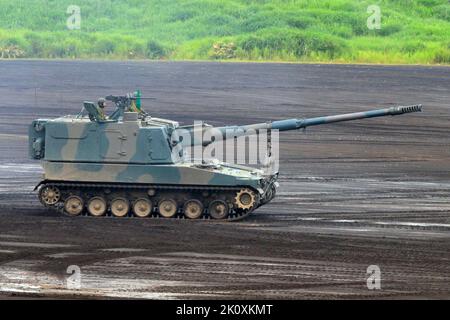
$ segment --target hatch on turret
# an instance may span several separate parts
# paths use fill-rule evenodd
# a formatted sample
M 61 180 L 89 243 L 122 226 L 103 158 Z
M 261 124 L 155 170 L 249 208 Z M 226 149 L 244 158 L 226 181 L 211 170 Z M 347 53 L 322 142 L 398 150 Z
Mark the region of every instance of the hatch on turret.
M 99 150 L 101 158 L 105 160 L 115 160 L 127 157 L 127 136 L 120 131 L 122 130 L 112 129 L 108 129 L 108 128 L 103 131 L 103 136 L 99 136 L 99 143 L 100 147 Z

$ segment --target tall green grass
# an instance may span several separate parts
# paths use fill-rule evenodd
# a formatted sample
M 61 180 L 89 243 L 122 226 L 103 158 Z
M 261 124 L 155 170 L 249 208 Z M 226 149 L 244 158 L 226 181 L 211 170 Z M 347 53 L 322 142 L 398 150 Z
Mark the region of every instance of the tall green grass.
M 447 0 L 217 0 L 53 0 L 0 0 L 0 50 L 7 48 L 20 48 L 24 57 L 43 58 L 100 58 L 123 59 L 222 59 L 245 60 L 404 63 L 450 64 L 450 4 Z M 380 5 L 382 13 L 381 30 L 368 30 L 366 23 L 368 16 L 367 7 L 372 4 Z M 81 8 L 81 30 L 67 30 L 67 6 L 75 4 Z M 218 46 L 232 48 L 233 54 L 223 55 L 216 50 Z

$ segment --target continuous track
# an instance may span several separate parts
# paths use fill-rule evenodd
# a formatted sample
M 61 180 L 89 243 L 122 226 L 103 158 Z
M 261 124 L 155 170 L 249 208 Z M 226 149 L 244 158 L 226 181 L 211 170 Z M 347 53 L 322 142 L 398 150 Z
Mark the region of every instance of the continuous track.
M 45 181 L 39 185 L 39 199 L 46 206 L 68 215 L 74 216 L 83 215 L 103 217 L 104 216 L 146 218 L 169 218 L 176 219 L 205 220 L 212 219 L 222 221 L 237 221 L 248 217 L 260 204 L 260 198 L 257 192 L 246 187 L 204 186 L 146 185 L 141 184 L 99 183 L 78 183 Z M 237 203 L 236 196 L 242 194 L 242 190 L 251 191 L 253 195 L 251 208 L 246 209 L 240 209 Z M 149 214 L 139 215 L 138 200 L 145 205 L 147 200 L 151 207 Z M 199 209 L 202 213 L 192 214 L 187 213 L 188 203 L 195 208 Z M 50 198 L 54 201 L 49 201 L 48 192 L 50 191 Z M 71 203 L 76 209 L 71 209 Z M 218 205 L 219 209 L 213 209 Z M 117 208 L 121 209 L 122 215 Z M 70 198 L 72 202 L 68 204 Z M 173 203 L 176 208 L 172 208 Z

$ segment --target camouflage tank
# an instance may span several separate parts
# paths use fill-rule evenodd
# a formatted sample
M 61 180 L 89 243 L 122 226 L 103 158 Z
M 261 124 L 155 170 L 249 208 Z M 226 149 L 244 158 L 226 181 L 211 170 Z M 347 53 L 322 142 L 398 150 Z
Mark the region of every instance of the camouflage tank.
M 33 121 L 29 128 L 29 154 L 32 159 L 41 160 L 44 171 L 44 178 L 36 187 L 41 203 L 71 216 L 81 215 L 126 217 L 131 216 L 142 218 L 150 217 L 227 220 L 231 221 L 245 218 L 257 208 L 271 201 L 276 194 L 278 172 L 267 173 L 255 168 L 216 161 L 188 161 L 183 156 L 183 148 L 194 146 L 204 147 L 214 142 L 212 138 L 202 139 L 213 131 L 224 139 L 245 136 L 262 130 L 279 131 L 295 130 L 323 124 L 421 111 L 421 105 L 403 106 L 340 115 L 303 119 L 290 119 L 244 126 L 213 127 L 203 123 L 202 127 L 180 126 L 178 122 L 153 117 L 144 112 L 140 106 L 140 92 L 121 96 L 108 96 L 97 104 L 86 101 L 80 114 L 51 119 L 38 119 Z M 102 104 L 107 100 L 115 103 L 115 110 L 107 117 L 103 112 Z M 186 139 L 186 131 L 191 138 Z

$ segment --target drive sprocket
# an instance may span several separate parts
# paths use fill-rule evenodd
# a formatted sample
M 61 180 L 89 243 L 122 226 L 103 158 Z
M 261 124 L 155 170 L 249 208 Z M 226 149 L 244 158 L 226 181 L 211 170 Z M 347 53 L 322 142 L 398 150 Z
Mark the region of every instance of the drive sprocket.
M 235 204 L 237 208 L 245 210 L 248 210 L 254 207 L 256 203 L 256 196 L 254 192 L 250 189 L 246 188 L 242 188 L 244 189 L 239 190 L 236 195 L 235 198 Z

